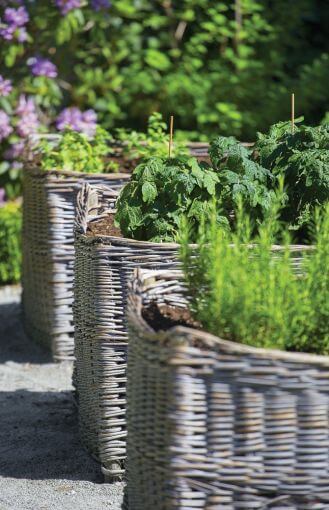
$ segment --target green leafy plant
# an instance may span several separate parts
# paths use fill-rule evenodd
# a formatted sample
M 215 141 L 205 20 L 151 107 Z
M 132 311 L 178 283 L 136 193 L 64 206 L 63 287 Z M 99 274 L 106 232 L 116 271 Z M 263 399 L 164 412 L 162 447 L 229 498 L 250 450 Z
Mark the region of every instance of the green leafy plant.
M 273 190 L 276 180 L 270 171 L 251 159 L 251 151 L 245 147 L 233 137 L 226 137 L 218 136 L 211 143 L 209 149 L 209 153 L 213 167 L 217 170 L 219 179 L 220 195 L 221 204 L 227 216 L 235 209 L 238 202 L 242 199 L 245 209 L 255 218 L 263 219 L 264 215 L 271 207 L 275 194 Z
M 10 128 L 0 129 L 0 187 L 5 187 L 7 196 L 16 196 L 20 191 L 19 180 L 21 173 L 17 173 L 17 150 L 30 134 L 36 132 L 49 132 L 64 108 L 76 106 L 83 112 L 93 109 L 100 124 L 109 130 L 119 126 L 141 130 L 152 111 L 161 109 L 166 119 L 174 111 L 176 130 L 190 131 L 199 140 L 198 132 L 211 137 L 218 132 L 254 141 L 256 130 L 266 130 L 270 124 L 289 115 L 289 93 L 294 90 L 298 99 L 298 110 L 303 111 L 312 124 L 320 122 L 328 108 L 329 61 L 327 28 L 329 23 L 329 12 L 324 1 L 300 0 L 289 4 L 288 17 L 286 0 L 242 0 L 238 1 L 198 0 L 165 0 L 154 2 L 147 0 L 76 0 L 4 1 L 0 2 L 0 47 L 1 77 L 10 82 L 0 95 L 0 110 L 8 115 Z M 34 100 L 35 114 L 22 117 L 17 111 L 18 99 L 22 94 Z M 25 7 L 27 13 L 20 27 L 6 19 L 6 9 Z M 42 58 L 48 61 L 47 66 L 35 66 L 33 60 Z
M 98 126 L 95 136 L 91 139 L 84 134 L 71 130 L 66 130 L 56 143 L 42 138 L 35 150 L 40 153 L 41 167 L 46 170 L 64 170 L 89 173 L 94 173 L 113 172 L 118 171 L 118 164 L 112 161 L 109 156 L 111 152 L 109 144 L 113 140 L 112 136 L 103 129 Z
M 237 226 L 235 232 L 229 232 L 219 227 L 214 219 L 200 230 L 197 240 L 198 246 L 192 250 L 189 246 L 190 237 L 188 227 L 183 227 L 181 235 L 181 256 L 193 314 L 205 330 L 226 339 L 258 347 L 329 354 L 329 204 L 321 211 L 316 212 L 314 237 L 315 249 L 307 252 L 304 256 L 299 274 L 293 268 L 292 255 L 289 245 L 291 240 L 288 230 L 282 232 L 283 242 L 281 251 L 272 252 L 272 244 L 280 229 L 278 204 L 275 204 L 261 226 L 255 239 L 252 234 L 253 229 L 251 220 L 241 207 L 237 213 Z
M 21 208 L 19 204 L 15 202 L 9 202 L 0 208 L 0 284 L 14 283 L 19 281 L 21 274 L 21 235 L 22 217 Z
M 169 141 L 168 126 L 163 120 L 161 113 L 155 112 L 150 115 L 148 121 L 148 125 L 146 133 L 121 129 L 117 129 L 117 138 L 124 143 L 123 149 L 125 155 L 132 159 L 144 159 L 155 156 L 164 158 L 168 156 Z M 173 156 L 188 155 L 188 150 L 184 141 L 176 141 L 173 145 L 172 150 Z
M 198 163 L 195 158 L 183 156 L 179 158 L 164 158 L 154 157 L 138 165 L 132 175 L 132 180 L 123 188 L 117 203 L 116 222 L 125 236 L 130 238 L 147 241 L 175 241 L 177 234 L 183 215 L 189 217 L 194 233 L 202 218 L 210 212 L 212 202 L 216 197 L 216 187 L 219 181 L 217 173 L 206 163 Z M 218 217 L 218 221 L 227 222 L 223 217 Z
M 267 135 L 259 134 L 254 153 L 254 159 L 264 166 L 275 176 L 284 175 L 286 191 L 286 204 L 282 211 L 282 219 L 291 225 L 292 229 L 299 230 L 299 238 L 307 237 L 310 218 L 315 207 L 329 201 L 329 124 L 313 127 L 297 124 L 293 133 L 290 123 L 280 123 L 271 127 Z

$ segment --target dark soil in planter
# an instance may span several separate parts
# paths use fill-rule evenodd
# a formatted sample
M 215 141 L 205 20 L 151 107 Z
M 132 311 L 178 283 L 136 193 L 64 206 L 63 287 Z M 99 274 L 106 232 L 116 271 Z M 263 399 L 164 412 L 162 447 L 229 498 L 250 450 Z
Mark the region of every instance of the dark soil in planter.
M 175 326 L 183 326 L 200 328 L 201 324 L 194 320 L 190 312 L 187 308 L 181 308 L 168 305 L 163 305 L 159 306 L 156 302 L 152 302 L 149 306 L 144 308 L 142 312 L 142 316 L 151 327 L 156 331 L 168 329 Z
M 128 158 L 121 155 L 117 155 L 109 157 L 109 160 L 119 165 L 118 172 L 121 173 L 132 173 L 132 172 L 140 162 L 140 160 L 136 159 L 128 159 Z
M 87 236 L 95 237 L 100 236 L 108 236 L 123 237 L 119 228 L 115 226 L 114 221 L 114 214 L 109 214 L 96 221 L 91 221 L 88 225 Z

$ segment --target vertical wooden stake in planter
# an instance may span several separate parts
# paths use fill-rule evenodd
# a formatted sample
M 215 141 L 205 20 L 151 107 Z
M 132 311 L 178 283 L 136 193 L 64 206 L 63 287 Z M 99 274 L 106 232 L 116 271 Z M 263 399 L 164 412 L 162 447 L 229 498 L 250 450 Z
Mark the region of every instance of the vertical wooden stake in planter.
M 296 94 L 292 93 L 291 98 L 291 123 L 292 133 L 294 133 L 295 127 L 295 95 Z
M 170 118 L 170 130 L 169 147 L 169 157 L 171 157 L 172 153 L 173 135 L 173 130 L 174 118 L 172 115 Z

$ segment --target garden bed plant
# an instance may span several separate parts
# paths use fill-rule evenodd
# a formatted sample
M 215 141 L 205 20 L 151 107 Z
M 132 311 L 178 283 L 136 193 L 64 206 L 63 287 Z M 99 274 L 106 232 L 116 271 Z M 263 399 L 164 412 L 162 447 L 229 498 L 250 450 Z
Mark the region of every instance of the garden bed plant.
M 287 508 L 326 508 L 329 498 L 323 488 L 328 486 L 327 454 L 329 391 L 328 385 L 329 367 L 329 209 L 328 205 L 314 213 L 313 248 L 304 248 L 296 269 L 289 230 L 281 224 L 273 207 L 255 236 L 251 217 L 241 209 L 236 214 L 236 232 L 230 232 L 218 225 L 215 215 L 200 229 L 196 244 L 191 250 L 189 227 L 183 227 L 181 254 L 184 272 L 139 270 L 132 281 L 128 300 L 129 350 L 127 373 L 127 426 L 128 430 L 127 495 L 129 505 L 137 510 L 175 508 L 204 508 Z M 273 253 L 273 240 L 279 235 L 283 245 Z
M 114 140 L 110 134 L 104 129 L 97 126 L 94 137 L 89 137 L 85 134 L 69 129 L 65 131 L 60 135 L 40 137 L 38 141 L 34 146 L 35 157 L 32 164 L 37 164 L 44 170 L 48 171 L 55 170 L 90 174 L 93 173 L 111 173 L 120 172 L 119 163 L 113 158 L 114 150 L 111 146 Z
M 21 203 L 17 202 L 8 202 L 0 206 L 0 285 L 16 283 L 19 282 L 21 274 L 21 236 L 22 218 Z
M 297 269 L 294 259 L 294 252 L 291 248 L 291 234 L 280 222 L 272 207 L 271 212 L 259 227 L 257 235 L 253 235 L 254 230 L 249 215 L 240 210 L 237 215 L 236 232 L 229 232 L 219 227 L 213 218 L 209 224 L 203 225 L 197 239 L 197 246 L 192 252 L 188 244 L 190 235 L 186 226 L 182 236 L 182 260 L 194 318 L 205 330 L 228 340 L 259 347 L 324 354 L 329 354 L 329 204 L 320 209 L 316 209 L 312 219 L 313 229 L 311 235 L 313 246 L 302 249 Z M 280 249 L 276 251 L 273 258 L 273 245 L 278 238 L 282 239 Z
M 23 308 L 25 328 L 31 337 L 48 348 L 56 360 L 72 359 L 74 347 L 73 335 L 74 331 L 72 306 L 73 300 L 74 226 L 77 194 L 84 181 L 103 186 L 109 191 L 104 198 L 106 207 L 113 206 L 119 190 L 129 179 L 129 174 L 118 173 L 118 165 L 108 157 L 110 137 L 104 130 L 97 128 L 94 138 L 67 129 L 59 139 L 40 138 L 34 153 L 34 158 L 26 163 L 23 176 Z
M 77 257 L 75 269 L 76 380 L 79 397 L 80 428 L 82 439 L 92 453 L 101 460 L 104 474 L 112 479 L 124 474 L 126 441 L 125 400 L 125 377 L 128 335 L 125 313 L 127 304 L 127 285 L 135 268 L 141 267 L 149 269 L 170 269 L 178 266 L 179 241 L 182 222 L 187 219 L 190 227 L 189 243 L 198 241 L 198 232 L 205 218 L 209 218 L 214 210 L 216 224 L 231 236 L 238 235 L 240 226 L 236 211 L 241 206 L 251 220 L 250 237 L 254 236 L 277 202 L 277 190 L 282 180 L 281 172 L 275 172 L 261 164 L 254 150 L 241 144 L 234 138 L 217 137 L 209 146 L 210 162 L 198 160 L 182 152 L 169 158 L 165 151 L 143 159 L 133 172 L 130 180 L 122 190 L 116 204 L 117 211 L 111 210 L 107 211 L 95 202 L 97 196 L 102 196 L 101 188 L 86 187 L 81 192 L 79 200 L 78 225 L 75 243 Z M 290 245 L 291 264 L 298 267 L 301 262 L 300 251 L 305 248 Z M 283 252 L 286 241 L 276 232 L 271 242 L 282 243 Z M 287 200 L 287 190 L 281 191 L 281 203 Z M 85 352 L 92 353 L 86 360 Z M 89 381 L 96 381 L 94 385 L 89 385 Z M 161 150 L 154 144 L 155 151 Z M 245 242 L 249 241 L 245 232 Z M 114 386 L 118 392 L 113 394 Z
M 117 223 L 126 237 L 141 240 L 174 241 L 177 237 L 180 219 L 185 216 L 189 217 L 193 226 L 197 226 L 203 214 L 207 212 L 210 196 L 218 203 L 218 220 L 235 230 L 234 211 L 238 201 L 242 200 L 245 210 L 253 218 L 255 227 L 261 222 L 273 203 L 280 178 L 284 178 L 285 187 L 280 218 L 294 234 L 293 241 L 310 243 L 309 228 L 312 222 L 312 213 L 316 207 L 329 200 L 329 133 L 328 126 L 309 127 L 297 124 L 292 134 L 290 123 L 282 122 L 271 127 L 267 135 L 259 134 L 256 142 L 253 147 L 247 147 L 232 137 L 217 136 L 209 145 L 209 163 L 205 162 L 197 163 L 183 154 L 173 158 L 155 156 L 146 160 L 133 171 L 131 183 L 124 188 L 118 201 Z

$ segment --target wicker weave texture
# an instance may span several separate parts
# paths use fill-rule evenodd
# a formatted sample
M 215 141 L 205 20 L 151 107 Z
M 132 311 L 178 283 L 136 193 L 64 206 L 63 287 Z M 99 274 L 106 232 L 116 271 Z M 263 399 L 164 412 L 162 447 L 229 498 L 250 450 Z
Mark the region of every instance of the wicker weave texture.
M 72 305 L 73 301 L 74 239 L 74 225 L 77 193 L 84 180 L 99 185 L 104 185 L 110 192 L 104 195 L 109 207 L 113 206 L 119 190 L 130 177 L 126 174 L 81 174 L 70 172 L 43 171 L 37 168 L 25 168 L 24 173 L 23 237 L 23 307 L 25 328 L 31 337 L 51 350 L 55 360 L 73 359 L 74 333 Z
M 135 268 L 166 270 L 173 269 L 179 265 L 177 256 L 179 247 L 176 243 L 158 243 L 144 242 L 110 236 L 91 237 L 86 235 L 89 222 L 97 220 L 99 216 L 92 217 L 88 204 L 96 202 L 102 191 L 86 184 L 79 194 L 77 211 L 75 283 L 75 364 L 76 386 L 79 397 L 79 413 L 81 437 L 93 455 L 101 460 L 103 473 L 110 478 L 123 475 L 126 455 L 126 367 L 128 334 L 125 314 L 127 301 L 127 285 Z M 299 267 L 301 246 L 293 246 L 294 255 L 293 264 Z M 274 247 L 275 252 L 281 247 Z
M 126 452 L 126 422 L 125 417 L 126 395 L 127 329 L 125 314 L 128 281 L 136 267 L 167 269 L 177 266 L 177 244 L 143 242 L 111 236 L 91 237 L 86 235 L 88 222 L 91 218 L 88 203 L 94 202 L 93 195 L 101 191 L 86 185 L 80 193 L 78 202 L 78 226 L 76 234 L 75 295 L 74 317 L 76 330 L 75 334 L 76 382 L 79 401 L 79 413 L 81 437 L 93 455 L 100 459 L 103 471 L 109 478 L 123 475 Z
M 229 342 L 195 329 L 180 326 L 156 333 L 142 317 L 143 308 L 154 301 L 161 305 L 184 306 L 184 291 L 180 282 L 181 276 L 177 271 L 169 273 L 141 271 L 133 281 L 128 306 L 128 316 L 130 331 L 127 393 L 128 453 L 127 468 L 129 508 L 136 510 L 169 510 L 174 509 L 235 510 L 239 509 L 312 510 L 329 508 L 329 357 L 262 350 Z

